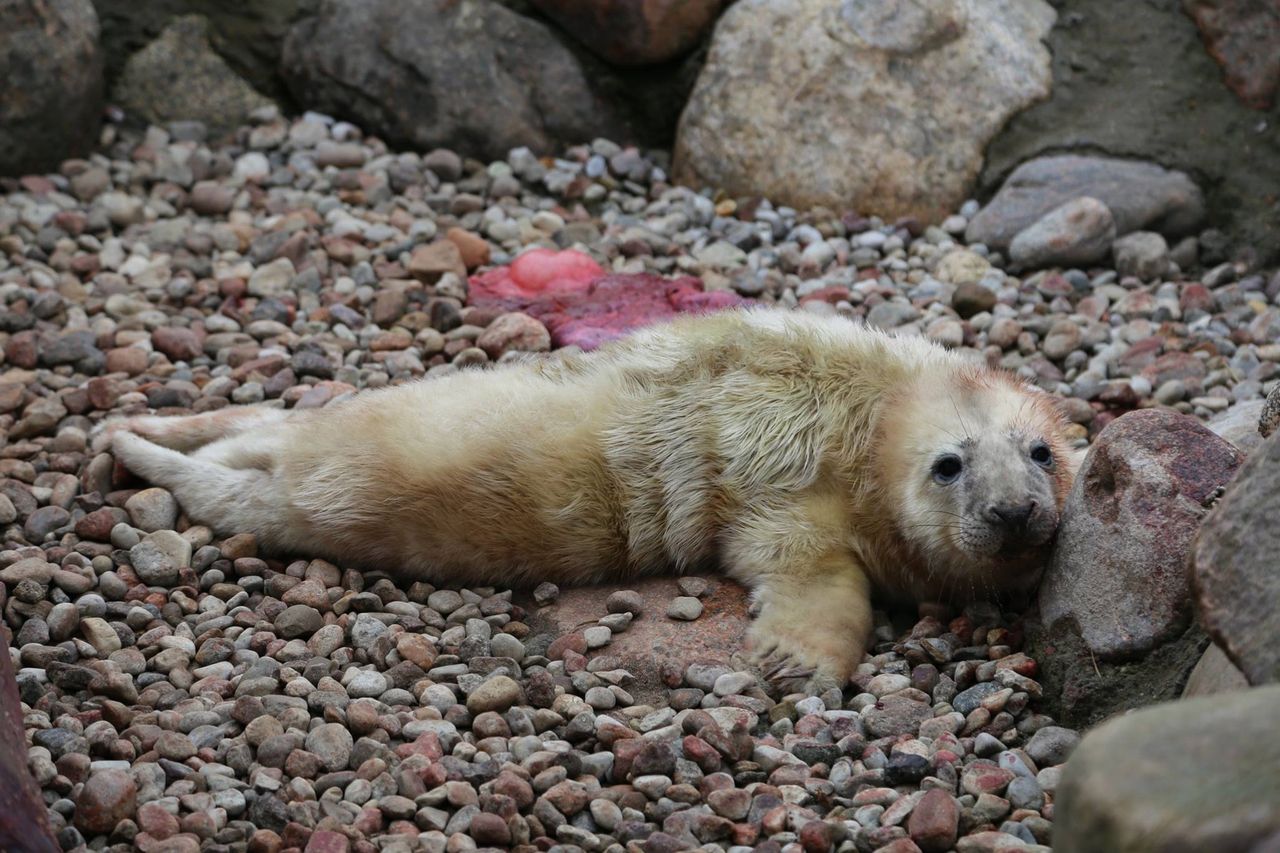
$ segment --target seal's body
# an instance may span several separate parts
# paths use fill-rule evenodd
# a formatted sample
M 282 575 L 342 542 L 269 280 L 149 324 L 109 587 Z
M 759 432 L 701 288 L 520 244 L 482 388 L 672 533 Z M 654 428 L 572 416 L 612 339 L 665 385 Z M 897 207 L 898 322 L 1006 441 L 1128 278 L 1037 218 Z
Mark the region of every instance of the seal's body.
M 190 518 L 224 533 L 255 532 L 266 549 L 309 554 L 435 583 L 570 584 L 662 571 L 718 566 L 751 588 L 761 610 L 752 630 L 755 649 L 789 665 L 776 671 L 844 682 L 860 661 L 870 627 L 870 588 L 917 599 L 965 598 L 1033 579 L 1053 535 L 1074 468 L 1062 420 L 1047 395 L 920 339 L 893 337 L 849 323 L 790 311 L 724 311 L 647 329 L 591 353 L 502 366 L 364 393 L 327 409 L 291 412 L 263 407 L 236 408 L 183 418 L 141 417 L 110 423 L 101 435 L 128 468 L 173 492 Z

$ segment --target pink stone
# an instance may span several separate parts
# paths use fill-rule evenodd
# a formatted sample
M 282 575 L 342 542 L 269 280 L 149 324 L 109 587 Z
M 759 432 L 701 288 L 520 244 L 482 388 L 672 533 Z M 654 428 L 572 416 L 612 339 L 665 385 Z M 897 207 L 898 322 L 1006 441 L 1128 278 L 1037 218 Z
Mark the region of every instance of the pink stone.
M 333 831 L 317 830 L 310 836 L 305 849 L 305 853 L 348 853 L 350 847 L 349 840 L 341 834 Z
M 522 254 L 509 266 L 496 268 L 470 279 L 470 305 L 500 305 L 505 308 L 517 308 L 540 296 L 554 294 L 563 294 L 585 290 L 592 281 L 604 275 L 604 269 L 589 256 L 574 250 L 535 249 Z
M 582 290 L 591 282 L 605 273 L 604 269 L 587 254 L 574 250 L 557 251 L 549 249 L 535 249 L 521 255 L 511 264 L 511 280 L 526 296 Z

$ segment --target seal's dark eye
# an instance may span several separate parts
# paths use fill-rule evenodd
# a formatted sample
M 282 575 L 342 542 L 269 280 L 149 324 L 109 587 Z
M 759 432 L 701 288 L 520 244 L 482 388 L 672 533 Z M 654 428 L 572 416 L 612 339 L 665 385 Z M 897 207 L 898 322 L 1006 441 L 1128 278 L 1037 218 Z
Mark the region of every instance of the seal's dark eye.
M 958 479 L 963 469 L 962 459 L 955 455 L 947 455 L 938 459 L 933 465 L 932 472 L 933 479 L 939 484 L 946 485 L 953 483 Z
M 1037 443 L 1031 448 L 1030 455 L 1032 461 L 1044 468 L 1048 468 L 1052 467 L 1054 460 L 1053 455 L 1049 447 L 1042 443 Z

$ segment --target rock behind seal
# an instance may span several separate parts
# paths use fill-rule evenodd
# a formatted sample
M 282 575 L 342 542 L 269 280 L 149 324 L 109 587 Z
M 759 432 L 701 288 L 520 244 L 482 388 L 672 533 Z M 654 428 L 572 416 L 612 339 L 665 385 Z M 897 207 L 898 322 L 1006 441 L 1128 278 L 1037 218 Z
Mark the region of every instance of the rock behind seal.
M 644 65 L 669 61 L 691 50 L 714 23 L 724 0 L 532 0 L 533 5 L 561 26 L 590 50 L 605 60 L 620 65 Z
M 494 159 L 521 145 L 547 152 L 563 142 L 576 143 L 599 136 L 627 136 L 617 115 L 593 90 L 589 76 L 573 53 L 558 41 L 547 26 L 488 0 L 440 0 L 411 4 L 385 0 L 323 2 L 315 16 L 298 22 L 285 40 L 280 70 L 298 102 L 379 128 L 389 140 L 422 148 L 451 147 Z
M 1054 552 L 1039 591 L 1039 620 L 1029 641 L 1042 663 L 1046 708 L 1072 726 L 1093 723 L 1116 711 L 1176 697 L 1208 641 L 1193 621 L 1191 588 L 1186 566 L 1193 539 L 1218 489 L 1229 482 L 1241 463 L 1242 453 L 1194 419 L 1160 409 L 1131 412 L 1110 423 L 1095 440 L 1065 504 Z
M 1049 94 L 1049 55 L 1042 42 L 1056 14 L 1047 3 L 999 0 L 949 1 L 926 4 L 872 0 L 739 0 L 724 13 L 716 27 L 707 61 L 682 116 L 676 142 L 674 175 L 683 182 L 724 188 L 729 194 L 761 194 L 794 207 L 821 205 L 893 218 L 906 215 L 936 221 L 965 199 L 982 164 L 984 147 L 1010 116 Z

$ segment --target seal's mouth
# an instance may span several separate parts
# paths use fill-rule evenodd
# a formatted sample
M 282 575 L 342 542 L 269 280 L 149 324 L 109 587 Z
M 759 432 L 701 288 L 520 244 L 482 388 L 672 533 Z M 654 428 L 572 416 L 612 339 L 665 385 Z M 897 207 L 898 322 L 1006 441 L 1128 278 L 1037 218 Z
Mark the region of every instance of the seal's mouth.
M 996 558 L 1013 561 L 1023 560 L 1042 556 L 1046 554 L 1053 539 L 1056 528 L 1047 531 L 1030 533 L 1020 537 L 1005 537 L 996 553 Z

